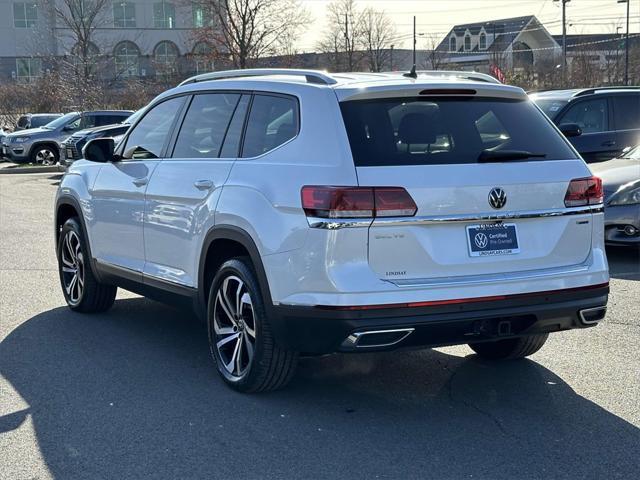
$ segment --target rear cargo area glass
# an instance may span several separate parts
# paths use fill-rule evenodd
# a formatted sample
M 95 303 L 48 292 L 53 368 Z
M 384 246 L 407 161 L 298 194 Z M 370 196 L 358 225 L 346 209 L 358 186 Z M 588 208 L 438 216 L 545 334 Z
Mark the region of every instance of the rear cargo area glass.
M 477 163 L 481 152 L 524 151 L 545 157 L 532 159 L 537 161 L 544 160 L 576 159 L 576 154 L 531 101 L 487 98 L 418 97 L 414 98 L 390 98 L 341 102 L 341 108 L 354 160 L 356 166 L 431 165 Z M 511 162 L 524 160 L 503 160 Z

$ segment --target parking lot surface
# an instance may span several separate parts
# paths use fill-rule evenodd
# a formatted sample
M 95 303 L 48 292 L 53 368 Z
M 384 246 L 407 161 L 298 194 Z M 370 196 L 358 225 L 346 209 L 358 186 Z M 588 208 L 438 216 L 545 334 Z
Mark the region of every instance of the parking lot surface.
M 467 346 L 399 353 L 344 355 L 302 359 L 298 373 L 287 389 L 269 394 L 247 396 L 230 391 L 219 378 L 209 358 L 204 326 L 188 314 L 122 291 L 113 309 L 104 314 L 88 316 L 68 311 L 58 284 L 52 227 L 53 200 L 58 177 L 50 174 L 0 176 L 0 473 L 0 479 L 261 478 L 429 478 L 439 479 L 638 478 L 640 461 L 640 259 L 632 251 L 609 251 L 612 278 L 609 311 L 605 322 L 598 327 L 552 335 L 544 348 L 528 360 L 498 364 L 479 360 Z

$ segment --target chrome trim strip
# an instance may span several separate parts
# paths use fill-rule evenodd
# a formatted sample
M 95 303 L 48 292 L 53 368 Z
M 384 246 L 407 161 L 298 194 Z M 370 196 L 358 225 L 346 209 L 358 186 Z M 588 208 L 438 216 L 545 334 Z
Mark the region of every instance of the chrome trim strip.
M 470 275 L 457 277 L 427 278 L 408 279 L 404 280 L 400 279 L 396 280 L 384 279 L 382 280 L 401 288 L 418 287 L 435 287 L 467 285 L 535 279 L 556 276 L 572 274 L 588 271 L 591 265 L 585 263 L 568 267 L 557 267 L 520 272 L 477 275 Z
M 312 217 L 307 218 L 310 227 L 315 228 L 333 230 L 345 228 L 354 228 L 374 226 L 395 226 L 418 225 L 437 224 L 455 222 L 501 221 L 506 220 L 538 218 L 599 213 L 604 211 L 603 204 L 589 206 L 542 210 L 496 213 L 491 213 L 472 215 L 456 215 L 409 217 L 394 217 L 386 218 L 382 217 L 362 219 L 331 219 Z
M 416 329 L 412 328 L 404 328 L 400 329 L 394 329 L 370 331 L 359 332 L 351 333 L 343 343 L 343 347 L 366 348 L 376 348 L 392 346 L 399 343 L 409 336 Z M 386 334 L 389 333 L 404 333 L 397 340 L 388 343 L 367 345 L 360 346 L 359 342 L 361 338 L 367 335 L 378 334 Z

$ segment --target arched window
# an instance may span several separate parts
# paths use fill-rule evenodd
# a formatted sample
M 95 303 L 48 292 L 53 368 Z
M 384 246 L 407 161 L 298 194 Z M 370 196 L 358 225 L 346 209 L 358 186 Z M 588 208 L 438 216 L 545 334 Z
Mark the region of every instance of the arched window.
M 175 19 L 176 19 L 175 7 L 173 3 L 163 1 L 153 4 L 153 20 L 154 28 L 171 29 L 176 27 Z
M 450 42 L 449 49 L 452 53 L 453 52 L 457 51 L 457 44 L 456 37 L 454 36 L 452 36 L 449 41 Z
M 479 37 L 479 49 L 484 50 L 487 48 L 486 37 L 485 33 L 481 33 Z
M 464 38 L 464 50 L 466 51 L 470 51 L 471 49 L 471 36 L 468 34 L 466 34 Z
M 210 45 L 205 42 L 199 42 L 195 44 L 192 53 L 195 64 L 195 70 L 196 74 L 209 72 L 214 71 L 214 63 L 212 58 L 213 50 Z
M 93 76 L 97 73 L 97 60 L 100 52 L 97 46 L 91 42 L 90 42 L 85 45 L 78 43 L 71 49 L 72 61 L 76 74 L 86 77 Z
M 154 50 L 154 58 L 156 70 L 156 74 L 166 76 L 172 75 L 177 73 L 177 60 L 179 53 L 177 46 L 173 43 L 169 41 L 162 41 L 157 44 Z
M 128 41 L 124 41 L 115 46 L 114 55 L 116 71 L 116 77 L 121 78 L 134 77 L 139 75 L 139 64 L 140 50 L 135 43 Z

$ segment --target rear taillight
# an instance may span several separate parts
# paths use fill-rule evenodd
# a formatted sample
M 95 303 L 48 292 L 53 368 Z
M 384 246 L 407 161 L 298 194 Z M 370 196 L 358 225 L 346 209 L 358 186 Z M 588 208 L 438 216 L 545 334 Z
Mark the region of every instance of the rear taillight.
M 347 187 L 325 186 L 304 186 L 301 192 L 302 206 L 307 216 L 326 218 L 359 218 L 413 216 L 417 210 L 416 204 L 406 190 L 400 187 Z
M 603 203 L 604 196 L 602 184 L 602 180 L 598 177 L 593 176 L 591 177 L 571 180 L 566 193 L 564 202 L 566 207 L 573 207 L 599 204 Z

